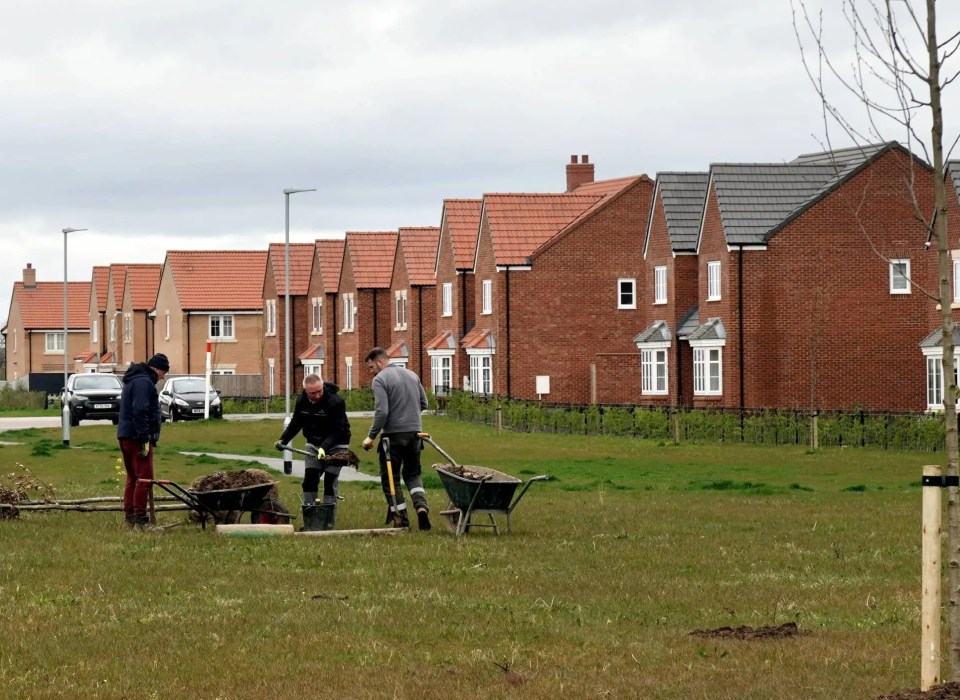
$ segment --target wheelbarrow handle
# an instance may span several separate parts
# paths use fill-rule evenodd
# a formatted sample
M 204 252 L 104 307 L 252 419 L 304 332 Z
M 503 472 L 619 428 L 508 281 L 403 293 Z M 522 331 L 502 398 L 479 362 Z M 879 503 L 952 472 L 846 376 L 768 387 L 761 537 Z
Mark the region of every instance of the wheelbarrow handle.
M 525 484 L 510 506 L 507 511 L 508 514 L 512 512 L 520 501 L 532 483 L 538 481 L 545 481 L 551 478 L 547 475 L 539 475 L 530 478 Z
M 420 432 L 422 433 L 418 433 L 418 437 L 428 443 L 450 462 L 455 467 L 459 467 L 458 463 L 444 450 L 433 440 L 429 433 Z

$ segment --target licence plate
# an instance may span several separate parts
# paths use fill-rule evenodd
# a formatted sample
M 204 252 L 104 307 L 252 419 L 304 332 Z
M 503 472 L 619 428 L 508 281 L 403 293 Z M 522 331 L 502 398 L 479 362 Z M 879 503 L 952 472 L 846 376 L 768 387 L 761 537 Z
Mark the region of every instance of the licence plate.
M 110 404 L 94 404 L 94 409 L 109 409 L 113 406 Z
M 196 409 L 192 409 L 192 413 L 197 414 L 203 414 L 204 412 L 204 410 L 195 408 Z

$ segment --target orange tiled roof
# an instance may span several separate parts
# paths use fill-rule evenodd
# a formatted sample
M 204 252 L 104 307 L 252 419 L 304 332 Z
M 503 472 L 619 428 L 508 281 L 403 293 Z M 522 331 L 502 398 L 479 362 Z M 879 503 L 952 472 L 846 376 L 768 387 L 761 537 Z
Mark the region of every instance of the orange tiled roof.
M 290 296 L 302 296 L 307 295 L 315 247 L 313 243 L 291 243 L 289 247 L 290 265 Z M 285 243 L 272 243 L 269 247 L 270 257 L 278 296 L 282 297 L 285 292 Z
M 146 311 L 152 309 L 155 305 L 159 286 L 162 264 L 129 264 L 126 270 L 126 284 L 130 286 L 131 300 L 133 309 Z
M 492 338 L 490 329 L 476 327 L 465 335 L 461 342 L 462 349 L 475 348 L 493 348 L 495 345 Z
M 108 351 L 103 354 L 100 359 L 100 364 L 111 364 L 115 363 L 115 359 L 113 351 Z
M 298 356 L 300 360 L 317 359 L 324 359 L 324 350 L 322 344 L 314 344 L 306 348 L 308 349 Z
M 88 351 L 76 355 L 74 359 L 84 364 L 88 364 L 94 362 L 98 357 L 98 353 L 94 351 Z
M 114 295 L 113 302 L 113 308 L 119 310 L 122 306 L 122 296 L 125 279 L 127 264 L 115 264 L 110 264 L 110 277 L 112 278 Z
M 496 264 L 524 265 L 529 263 L 529 256 L 537 249 L 592 207 L 602 201 L 605 197 L 597 195 L 564 194 L 486 194 L 483 201 L 483 213 L 489 226 Z
M 599 195 L 606 196 L 614 194 L 624 189 L 635 182 L 640 176 L 625 177 L 592 182 L 583 184 L 573 190 L 571 194 Z
M 92 281 L 96 288 L 97 300 L 96 299 L 98 313 L 104 313 L 106 309 L 107 289 L 109 273 L 109 266 L 93 266 Z
M 170 268 L 182 308 L 186 310 L 262 310 L 263 302 L 262 296 L 267 256 L 267 251 L 168 251 L 166 263 Z
M 482 204 L 482 200 L 478 199 L 444 199 L 443 218 L 447 225 L 453 248 L 456 268 L 473 270 L 474 258 Z
M 426 345 L 427 350 L 435 349 L 455 349 L 455 343 L 452 331 L 445 331 L 432 338 Z
M 439 238 L 439 227 L 400 227 L 399 232 L 400 244 L 403 254 L 410 285 L 429 286 L 436 284 L 434 272 Z
M 346 245 L 349 250 L 352 263 L 356 289 L 385 289 L 390 287 L 397 245 L 398 232 L 346 232 Z
M 409 350 L 405 341 L 401 339 L 394 343 L 388 348 L 386 350 L 388 357 L 393 358 L 409 358 Z
M 345 245 L 345 239 L 317 239 L 316 244 L 316 253 L 320 262 L 324 285 L 324 292 L 334 294 L 338 292 Z
M 37 282 L 34 289 L 25 289 L 22 280 L 14 283 L 13 299 L 19 306 L 25 330 L 63 329 L 63 302 L 64 290 L 62 282 Z M 68 282 L 67 290 L 68 298 L 68 329 L 89 329 L 89 311 L 91 288 L 91 282 Z

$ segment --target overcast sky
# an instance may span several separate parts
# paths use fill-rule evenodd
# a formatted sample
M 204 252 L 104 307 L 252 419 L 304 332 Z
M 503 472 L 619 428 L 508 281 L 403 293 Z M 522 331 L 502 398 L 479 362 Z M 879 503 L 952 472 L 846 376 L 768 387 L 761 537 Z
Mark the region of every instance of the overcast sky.
M 824 128 L 819 100 L 805 73 L 794 33 L 790 0 L 690 0 L 674 4 L 662 0 L 252 0 L 0 0 L 0 242 L 0 323 L 6 318 L 13 284 L 31 262 L 41 282 L 63 280 L 63 227 L 89 228 L 69 237 L 69 279 L 90 280 L 92 265 L 163 261 L 167 249 L 260 249 L 284 239 L 284 186 L 319 189 L 291 197 L 291 243 L 353 230 L 395 230 L 401 226 L 439 225 L 443 198 L 481 196 L 485 192 L 556 192 L 565 189 L 565 166 L 571 154 L 589 154 L 599 179 L 670 170 L 706 170 L 712 162 L 784 162 L 822 147 Z M 843 65 L 850 44 L 839 17 L 825 16 L 827 35 L 837 38 L 834 58 Z M 941 27 L 958 27 L 958 3 L 940 3 Z M 952 94 L 946 101 L 947 132 L 960 111 Z M 837 6 L 840 0 L 811 0 L 810 7 Z M 884 136 L 903 141 L 902 132 L 891 128 Z

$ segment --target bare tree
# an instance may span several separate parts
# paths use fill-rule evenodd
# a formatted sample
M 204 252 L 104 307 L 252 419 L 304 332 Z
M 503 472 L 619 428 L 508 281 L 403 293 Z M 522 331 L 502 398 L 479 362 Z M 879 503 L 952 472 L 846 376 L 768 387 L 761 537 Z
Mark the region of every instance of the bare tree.
M 899 132 L 898 139 L 913 153 L 921 153 L 933 169 L 935 206 L 933 213 L 920 210 L 913 181 L 909 183 L 916 216 L 926 229 L 928 242 L 935 242 L 938 259 L 938 289 L 925 291 L 939 303 L 942 337 L 943 412 L 946 452 L 946 473 L 954 485 L 958 474 L 957 395 L 951 279 L 952 270 L 948 232 L 948 196 L 945 165 L 958 139 L 955 135 L 945 151 L 942 100 L 944 93 L 958 77 L 956 53 L 960 47 L 960 26 L 942 33 L 948 38 L 939 40 L 936 0 L 843 0 L 841 6 L 845 51 L 835 51 L 828 43 L 824 10 L 813 10 L 813 0 L 791 0 L 794 27 L 805 69 L 823 105 L 824 132 L 828 145 L 837 129 L 848 140 L 860 145 L 887 140 L 882 136 L 892 128 Z M 957 485 L 948 488 L 949 652 L 952 679 L 960 681 L 960 509 Z

